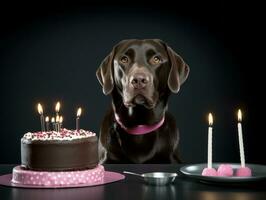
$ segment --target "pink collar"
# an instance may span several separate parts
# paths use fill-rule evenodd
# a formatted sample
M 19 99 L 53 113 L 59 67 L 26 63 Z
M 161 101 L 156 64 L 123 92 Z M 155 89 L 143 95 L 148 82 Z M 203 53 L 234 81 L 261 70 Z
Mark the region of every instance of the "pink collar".
M 119 117 L 115 112 L 115 119 L 116 121 L 121 127 L 122 128 L 129 134 L 134 135 L 143 135 L 154 131 L 158 129 L 163 125 L 165 119 L 164 115 L 163 117 L 160 121 L 155 124 L 151 125 L 138 125 L 132 128 L 128 128 L 124 126 L 122 122 L 120 121 Z

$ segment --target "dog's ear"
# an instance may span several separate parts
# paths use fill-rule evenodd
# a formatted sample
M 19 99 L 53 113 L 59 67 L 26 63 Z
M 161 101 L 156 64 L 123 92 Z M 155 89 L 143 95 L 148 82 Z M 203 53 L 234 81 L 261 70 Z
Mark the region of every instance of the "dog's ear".
M 184 61 L 181 56 L 180 56 L 169 47 L 166 43 L 159 39 L 155 39 L 153 40 L 163 45 L 166 50 L 170 61 L 171 67 L 168 77 L 168 86 L 170 90 L 174 93 L 178 93 L 179 90 L 181 85 L 184 83 L 188 76 L 190 70 L 189 67 Z
M 110 54 L 104 59 L 99 67 L 96 72 L 96 77 L 97 75 L 98 80 L 102 86 L 104 94 L 107 95 L 111 93 L 114 87 L 114 83 L 112 70 L 113 60 L 115 52 L 115 47 L 114 47 Z
M 167 52 L 171 63 L 171 67 L 168 78 L 168 86 L 170 90 L 174 93 L 176 93 L 179 91 L 180 87 L 186 80 L 188 76 L 189 72 L 189 67 L 184 61 L 181 56 L 180 56 L 176 53 L 168 46 L 166 46 Z

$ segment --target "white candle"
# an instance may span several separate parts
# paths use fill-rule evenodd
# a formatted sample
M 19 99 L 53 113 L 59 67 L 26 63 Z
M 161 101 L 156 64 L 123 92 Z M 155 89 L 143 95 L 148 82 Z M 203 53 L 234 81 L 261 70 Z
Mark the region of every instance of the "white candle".
M 245 162 L 244 147 L 243 141 L 242 126 L 241 122 L 242 120 L 242 114 L 240 108 L 238 111 L 238 133 L 239 143 L 240 155 L 241 167 L 244 168 L 245 166 Z
M 79 125 L 79 120 L 82 110 L 81 108 L 78 108 L 76 118 L 76 129 L 78 132 L 80 128 Z
M 39 102 L 37 106 L 38 112 L 40 115 L 41 129 L 42 132 L 45 132 L 44 122 L 43 109 L 40 103 Z
M 56 113 L 56 117 L 59 116 L 60 106 L 61 108 L 60 102 L 57 102 L 55 108 Z
M 55 122 L 56 131 L 59 132 L 59 123 L 60 119 L 59 115 L 57 115 L 55 120 L 56 124 Z
M 208 155 L 208 160 L 207 164 L 208 168 L 212 168 L 212 131 L 213 117 L 211 113 L 209 113 L 208 118 L 209 123 L 208 134 L 208 153 L 207 157 Z
M 63 118 L 64 117 L 60 116 L 59 121 L 59 128 L 61 131 L 62 126 Z
M 46 131 L 49 131 L 49 117 L 47 115 L 45 119 L 46 127 Z
M 53 128 L 53 130 L 57 129 L 55 127 L 55 118 L 53 117 L 52 116 L 51 121 Z

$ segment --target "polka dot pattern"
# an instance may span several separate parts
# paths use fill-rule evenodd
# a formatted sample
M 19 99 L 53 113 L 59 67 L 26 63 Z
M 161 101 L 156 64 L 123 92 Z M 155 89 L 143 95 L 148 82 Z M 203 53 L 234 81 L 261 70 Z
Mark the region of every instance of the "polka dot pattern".
M 90 184 L 94 183 L 103 182 L 104 174 L 104 168 L 102 165 L 98 165 L 97 167 L 93 169 L 74 171 L 53 172 L 43 171 L 38 171 L 26 170 L 19 166 L 15 167 L 13 170 L 13 174 L 12 181 L 13 183 L 31 185 L 55 186 L 71 185 L 80 184 Z

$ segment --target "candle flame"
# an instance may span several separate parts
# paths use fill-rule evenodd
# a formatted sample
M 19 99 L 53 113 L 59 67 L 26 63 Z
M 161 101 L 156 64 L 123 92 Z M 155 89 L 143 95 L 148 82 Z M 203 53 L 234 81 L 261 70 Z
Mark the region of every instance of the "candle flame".
M 62 123 L 63 122 L 63 118 L 64 117 L 60 116 L 59 121 L 59 123 Z
M 52 124 L 53 123 L 55 122 L 55 118 L 53 116 L 51 119 Z
M 38 112 L 40 115 L 43 114 L 43 109 L 40 103 L 39 102 L 37 106 Z
M 80 116 L 82 112 L 82 109 L 80 108 L 78 108 L 77 113 L 77 117 L 81 117 Z
M 242 113 L 240 109 L 238 111 L 238 121 L 241 122 L 242 120 Z
M 211 113 L 209 113 L 208 118 L 209 124 L 210 126 L 213 125 L 213 117 Z
M 45 122 L 49 122 L 49 117 L 47 116 L 46 115 Z
M 60 105 L 61 107 L 60 102 L 57 102 L 55 107 L 55 111 L 58 113 L 60 109 Z
M 60 117 L 58 116 L 56 116 L 56 120 L 54 121 L 59 122 L 60 121 Z

